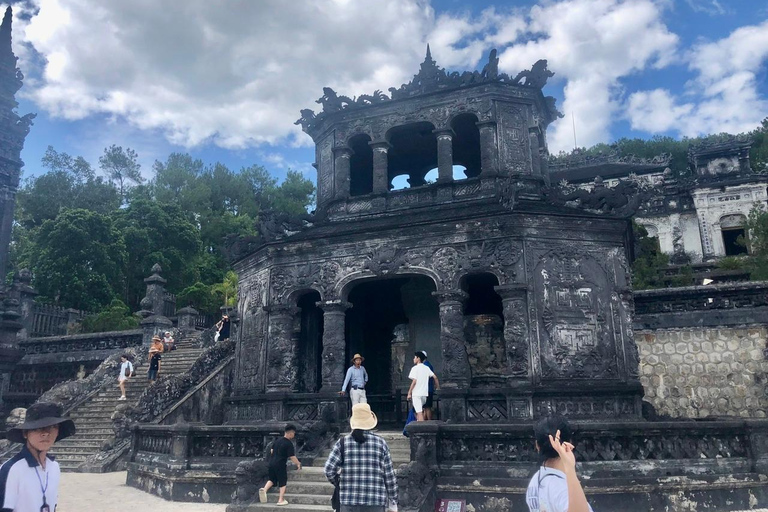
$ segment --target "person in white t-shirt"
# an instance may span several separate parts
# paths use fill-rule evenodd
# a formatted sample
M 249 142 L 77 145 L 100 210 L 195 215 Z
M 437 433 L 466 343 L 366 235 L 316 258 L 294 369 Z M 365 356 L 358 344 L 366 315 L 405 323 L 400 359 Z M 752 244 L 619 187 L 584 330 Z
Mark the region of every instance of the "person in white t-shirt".
M 118 378 L 118 386 L 121 392 L 121 397 L 117 400 L 127 400 L 126 396 L 125 383 L 128 379 L 134 375 L 134 368 L 132 363 L 129 359 L 129 356 L 125 354 L 121 356 L 121 361 L 120 372 Z
M 565 418 L 554 416 L 539 421 L 534 429 L 537 449 L 543 462 L 539 470 L 533 476 L 526 491 L 526 501 L 530 512 L 593 512 L 587 500 L 576 473 L 571 428 Z
M 434 384 L 435 390 L 439 390 L 439 381 L 435 373 L 427 366 L 422 363 L 426 360 L 426 356 L 423 352 L 419 351 L 414 354 L 413 362 L 415 366 L 410 370 L 409 377 L 412 381 L 408 393 L 407 399 L 412 401 L 416 415 L 417 421 L 424 421 L 424 416 L 423 409 L 429 394 L 429 380 L 434 378 Z

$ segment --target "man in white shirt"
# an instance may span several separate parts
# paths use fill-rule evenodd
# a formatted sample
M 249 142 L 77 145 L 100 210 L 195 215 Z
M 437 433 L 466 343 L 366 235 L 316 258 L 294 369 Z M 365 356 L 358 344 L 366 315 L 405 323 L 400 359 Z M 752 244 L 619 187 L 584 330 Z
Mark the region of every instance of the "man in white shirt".
M 410 370 L 409 377 L 412 381 L 409 389 L 407 398 L 412 401 L 416 415 L 417 421 L 424 421 L 424 416 L 423 409 L 429 393 L 429 379 L 434 379 L 435 390 L 439 390 L 439 381 L 436 375 L 430 368 L 422 363 L 426 360 L 426 356 L 423 352 L 419 351 L 414 354 L 413 362 L 415 366 Z
M 62 417 L 62 408 L 56 403 L 36 403 L 27 409 L 25 422 L 8 431 L 6 437 L 10 442 L 25 443 L 20 452 L 0 467 L 0 511 L 17 512 L 55 512 L 58 499 L 58 492 L 60 476 L 59 464 L 47 454 L 55 442 L 75 434 L 75 426 L 72 420 Z

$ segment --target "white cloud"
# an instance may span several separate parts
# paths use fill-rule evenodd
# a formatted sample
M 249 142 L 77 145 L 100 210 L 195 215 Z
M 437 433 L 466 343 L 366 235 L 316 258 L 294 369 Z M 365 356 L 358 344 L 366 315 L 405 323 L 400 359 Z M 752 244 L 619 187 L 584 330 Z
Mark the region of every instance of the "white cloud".
M 662 8 L 652 0 L 572 0 L 555 3 L 545 3 L 531 9 L 527 41 L 510 46 L 500 55 L 500 67 L 509 73 L 527 67 L 540 58 L 548 59 L 549 69 L 556 72 L 555 79 L 565 79 L 564 103 L 561 109 L 565 115 L 564 122 L 555 123 L 550 129 L 549 138 L 550 151 L 570 150 L 573 146 L 573 131 L 571 119 L 575 120 L 578 146 L 586 146 L 610 140 L 610 128 L 620 104 L 620 79 L 650 67 L 663 67 L 675 58 L 678 37 L 670 32 L 662 20 Z
M 758 92 L 758 75 L 762 72 L 768 57 L 768 20 L 761 24 L 738 28 L 727 37 L 713 42 L 701 43 L 694 47 L 688 57 L 688 66 L 696 75 L 683 96 L 676 96 L 668 90 L 640 91 L 630 95 L 627 105 L 627 115 L 633 128 L 655 133 L 673 130 L 687 136 L 695 136 L 720 132 L 739 133 L 754 129 L 768 113 L 768 101 Z M 665 122 L 656 123 L 659 118 Z

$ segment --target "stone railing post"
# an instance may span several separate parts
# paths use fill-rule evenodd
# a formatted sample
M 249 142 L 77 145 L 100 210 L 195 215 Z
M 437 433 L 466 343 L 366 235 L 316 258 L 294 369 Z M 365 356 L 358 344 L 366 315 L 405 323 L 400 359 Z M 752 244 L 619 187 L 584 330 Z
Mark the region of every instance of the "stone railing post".
M 142 316 L 147 316 L 156 315 L 163 316 L 164 312 L 165 294 L 165 285 L 168 281 L 161 277 L 162 267 L 157 263 L 151 268 L 152 275 L 144 279 L 146 286 L 146 294 L 141 303 L 142 310 L 147 313 Z
M 338 392 L 343 382 L 345 369 L 345 323 L 346 319 L 345 312 L 351 307 L 350 303 L 343 301 L 328 301 L 316 303 L 324 312 L 324 322 L 322 360 L 322 390 Z
M 383 141 L 377 142 L 368 142 L 373 152 L 373 194 L 380 194 L 387 193 L 389 190 L 388 165 L 388 151 L 391 147 L 390 143 Z
M 527 378 L 529 374 L 529 356 L 530 352 L 529 327 L 527 308 L 527 286 L 523 284 L 514 284 L 505 286 L 498 286 L 494 288 L 502 299 L 504 322 L 504 328 L 503 332 L 510 376 L 518 378 Z
M 334 148 L 335 162 L 335 191 L 334 198 L 338 200 L 347 199 L 350 195 L 350 170 L 351 158 L 353 151 L 349 148 L 345 146 Z
M 169 469 L 187 470 L 190 466 L 191 445 L 192 431 L 192 425 L 188 424 L 177 424 L 170 427 L 172 431 L 171 447 L 171 451 L 169 459 Z
M 35 305 L 35 298 L 38 293 L 34 289 L 31 285 L 32 276 L 30 271 L 26 269 L 22 269 L 14 276 L 13 291 L 13 295 L 19 302 L 20 321 L 22 325 L 22 329 L 18 332 L 18 337 L 23 338 L 28 338 L 32 331 L 34 325 Z
M 453 149 L 452 144 L 453 130 L 449 129 L 442 129 L 433 131 L 437 136 L 438 174 L 437 183 L 448 183 L 453 181 Z
M 496 121 L 477 122 L 480 135 L 481 169 L 481 177 L 490 177 L 495 176 L 499 173 L 498 166 L 498 148 L 496 138 L 496 129 L 497 131 Z
M 297 375 L 298 371 L 296 358 L 298 346 L 294 346 L 293 328 L 296 316 L 299 311 L 296 307 L 285 305 L 270 305 L 263 308 L 268 314 L 267 363 L 267 392 L 290 391 L 297 389 Z
M 195 320 L 199 313 L 197 310 L 190 306 L 187 306 L 177 311 L 177 320 L 178 324 L 177 326 L 180 331 L 185 333 L 195 331 Z

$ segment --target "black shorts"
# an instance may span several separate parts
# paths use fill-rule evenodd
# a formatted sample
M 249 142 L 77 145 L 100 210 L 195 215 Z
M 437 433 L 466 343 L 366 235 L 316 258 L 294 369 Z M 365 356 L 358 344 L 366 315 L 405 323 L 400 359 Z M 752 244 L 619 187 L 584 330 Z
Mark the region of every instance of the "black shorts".
M 424 404 L 424 407 L 428 408 L 432 408 L 433 406 L 433 400 L 434 394 L 433 392 L 429 392 L 426 400 Z
M 282 487 L 286 486 L 287 482 L 287 468 L 285 464 L 279 465 L 269 465 L 268 472 L 269 470 L 268 477 L 275 487 Z

